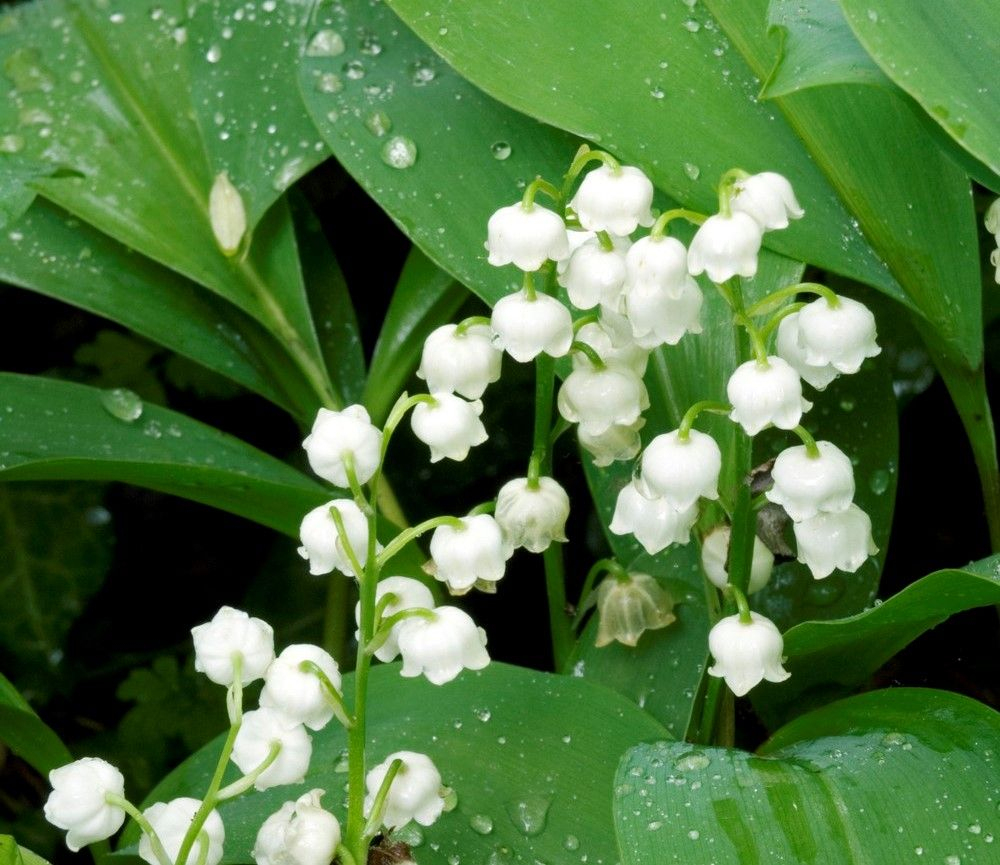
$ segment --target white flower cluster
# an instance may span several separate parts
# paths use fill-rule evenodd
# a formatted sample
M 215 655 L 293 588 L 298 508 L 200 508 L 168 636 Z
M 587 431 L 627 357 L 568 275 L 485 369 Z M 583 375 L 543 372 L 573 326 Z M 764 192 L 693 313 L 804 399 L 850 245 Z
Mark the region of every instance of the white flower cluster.
M 985 213 L 984 222 L 986 228 L 989 233 L 993 235 L 997 248 L 992 251 L 990 255 L 990 262 L 995 268 L 995 281 L 1000 285 L 1000 198 L 996 198 L 992 203 Z

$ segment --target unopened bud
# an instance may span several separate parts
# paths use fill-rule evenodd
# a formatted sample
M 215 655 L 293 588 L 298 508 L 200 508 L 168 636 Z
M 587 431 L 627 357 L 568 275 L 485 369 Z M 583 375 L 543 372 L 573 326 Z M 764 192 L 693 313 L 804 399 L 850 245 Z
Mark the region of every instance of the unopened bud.
M 232 257 L 237 253 L 247 229 L 246 211 L 240 193 L 230 180 L 227 173 L 223 171 L 216 176 L 209 197 L 209 213 L 212 229 L 219 247 L 225 256 Z

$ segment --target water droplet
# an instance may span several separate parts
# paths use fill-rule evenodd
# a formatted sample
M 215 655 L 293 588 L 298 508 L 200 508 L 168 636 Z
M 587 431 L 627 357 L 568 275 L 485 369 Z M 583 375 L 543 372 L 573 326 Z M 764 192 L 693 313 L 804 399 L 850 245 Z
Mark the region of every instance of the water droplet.
M 698 840 L 700 837 L 700 832 L 695 829 L 691 829 L 687 834 L 688 838 L 692 840 Z
M 889 472 L 883 469 L 880 469 L 873 472 L 869 480 L 869 485 L 872 492 L 877 495 L 883 495 L 887 490 L 890 483 L 890 477 Z
M 338 74 L 330 72 L 319 75 L 316 80 L 315 89 L 319 92 L 332 94 L 341 92 L 343 89 L 343 82 Z
M 879 15 L 877 11 L 873 9 L 869 9 L 867 12 L 867 16 L 869 20 L 873 23 L 877 23 L 879 20 Z
M 484 723 L 488 722 L 491 718 L 491 713 L 490 709 L 483 707 L 472 708 L 473 713 L 478 720 Z
M 366 70 L 363 63 L 357 60 L 353 60 L 344 64 L 343 71 L 347 78 L 353 80 L 359 80 L 365 76 Z
M 458 806 L 458 794 L 453 788 L 447 787 L 442 787 L 440 794 L 443 800 L 444 810 L 447 813 L 452 811 Z
M 4 73 L 17 90 L 25 93 L 39 91 L 47 92 L 51 90 L 55 83 L 52 75 L 44 65 L 39 50 L 32 48 L 21 48 L 10 54 L 4 62 Z
M 305 55 L 311 57 L 337 57 L 345 52 L 345 43 L 340 33 L 332 29 L 322 29 L 315 33 L 309 41 L 306 48 Z
M 381 157 L 384 162 L 391 167 L 399 169 L 410 168 L 417 159 L 417 149 L 415 143 L 406 136 L 396 135 L 387 140 L 381 150 Z
M 163 434 L 161 425 L 156 420 L 150 420 L 143 426 L 143 434 L 148 437 L 159 440 Z
M 119 24 L 124 23 L 125 19 L 125 15 L 120 12 L 110 14 L 109 19 L 110 23 L 115 24 Z
M 0 153 L 7 153 L 11 154 L 19 152 L 23 149 L 25 142 L 22 136 L 15 134 L 0 135 Z
M 461 859 L 459 855 L 455 854 L 450 854 L 447 859 L 448 865 L 460 865 Z
M 491 145 L 490 151 L 493 157 L 494 158 L 499 161 L 504 161 L 511 155 L 512 149 L 510 144 L 505 141 L 497 141 Z
M 982 833 L 982 826 L 978 823 L 974 823 L 968 826 L 968 830 L 971 834 L 978 835 Z
M 580 845 L 579 839 L 574 835 L 571 834 L 566 836 L 563 842 L 564 848 L 569 851 L 575 851 L 579 849 Z
M 481 835 L 489 835 L 493 830 L 494 825 L 492 818 L 484 814 L 475 814 L 470 819 L 470 827 L 476 832 Z
M 704 769 L 709 765 L 711 761 L 709 756 L 705 754 L 696 752 L 692 752 L 681 757 L 675 762 L 675 768 L 679 771 L 685 772 L 692 771 L 699 771 Z
M 24 108 L 19 113 L 19 123 L 22 125 L 45 125 L 53 123 L 53 116 L 42 108 L 34 107 L 32 108 Z
M 221 58 L 221 47 L 217 44 L 212 44 L 206 52 L 205 58 L 209 63 L 216 64 Z
M 181 45 L 185 44 L 187 42 L 188 34 L 186 28 L 182 26 L 178 26 L 173 30 L 171 34 L 176 44 Z
M 655 99 L 660 100 L 665 97 L 665 92 L 662 87 L 656 86 L 650 90 L 650 95 Z
M 424 836 L 422 831 L 416 823 L 411 822 L 393 832 L 393 840 L 399 842 L 403 843 L 411 847 L 418 847 L 424 843 Z
M 655 820 L 651 821 L 647 824 L 647 829 L 650 831 L 657 831 L 663 827 L 663 821 Z
M 100 396 L 101 405 L 110 415 L 127 422 L 132 422 L 141 417 L 144 408 L 142 400 L 135 392 L 125 388 L 113 388 L 102 392 Z
M 366 127 L 371 133 L 377 137 L 384 137 L 392 129 L 392 122 L 390 117 L 383 111 L 374 111 L 366 117 L 364 122 Z
M 339 112 L 336 110 L 329 110 L 326 115 L 327 120 L 332 123 L 336 123 L 339 119 Z
M 99 527 L 107 525 L 111 522 L 112 518 L 111 512 L 107 508 L 100 506 L 94 506 L 84 510 L 84 520 L 87 525 L 94 527 Z
M 361 38 L 360 49 L 361 53 L 371 56 L 377 56 L 381 54 L 383 50 L 381 42 L 377 36 L 373 34 L 366 34 Z
M 854 410 L 856 406 L 856 401 L 854 397 L 848 396 L 844 396 L 840 401 L 839 405 L 842 410 L 846 412 L 850 412 Z
M 436 72 L 433 67 L 423 61 L 419 61 L 414 63 L 411 69 L 411 83 L 415 86 L 424 86 L 432 81 L 436 78 Z
M 694 33 L 698 32 L 701 28 L 701 24 L 696 20 L 692 18 L 688 18 L 683 23 L 683 27 L 690 32 Z
M 507 803 L 505 807 L 512 822 L 519 831 L 527 837 L 534 837 L 540 834 L 544 830 L 551 799 L 539 796 L 530 796 L 519 800 Z
M 907 741 L 905 736 L 898 732 L 890 732 L 885 735 L 882 740 L 882 744 L 888 747 L 900 746 L 906 743 Z
M 946 865 L 961 865 L 961 858 L 957 855 L 952 854 L 946 857 L 944 861 Z
M 308 157 L 300 155 L 290 158 L 283 163 L 275 175 L 272 184 L 273 188 L 278 191 L 283 191 L 289 187 L 294 181 L 304 173 L 308 163 Z
M 688 162 L 683 165 L 683 169 L 687 177 L 692 180 L 697 180 L 700 175 L 700 167 L 695 164 Z

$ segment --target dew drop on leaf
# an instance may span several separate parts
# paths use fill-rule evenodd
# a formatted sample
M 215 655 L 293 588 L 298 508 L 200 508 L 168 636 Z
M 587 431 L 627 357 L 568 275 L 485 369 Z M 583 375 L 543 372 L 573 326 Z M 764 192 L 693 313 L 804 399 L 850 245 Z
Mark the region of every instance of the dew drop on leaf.
M 384 137 L 392 129 L 392 122 L 390 117 L 383 111 L 374 111 L 367 116 L 364 122 L 367 130 L 377 137 Z
M 343 82 L 338 74 L 330 72 L 319 75 L 316 80 L 315 88 L 318 92 L 331 94 L 338 93 L 343 90 Z
M 526 837 L 534 837 L 542 833 L 545 827 L 549 808 L 551 804 L 551 799 L 540 796 L 527 796 L 521 799 L 506 803 L 505 808 L 514 826 Z
M 504 161 L 511 155 L 512 149 L 509 143 L 505 141 L 496 141 L 490 148 L 493 158 L 499 161 Z
M 381 149 L 381 157 L 384 163 L 396 169 L 406 169 L 413 165 L 417 157 L 417 148 L 414 142 L 406 136 L 396 135 L 387 140 Z
M 101 392 L 100 401 L 103 408 L 114 417 L 127 422 L 133 422 L 141 417 L 144 408 L 142 400 L 136 393 L 126 388 L 114 388 Z
M 345 43 L 340 33 L 332 29 L 322 29 L 315 33 L 309 41 L 306 48 L 305 55 L 311 57 L 337 57 L 345 52 Z
M 697 180 L 700 175 L 700 167 L 687 161 L 684 165 L 684 172 L 687 177 L 692 180 Z
M 476 832 L 481 835 L 489 835 L 493 830 L 494 825 L 492 818 L 484 814 L 475 814 L 470 819 L 470 827 Z

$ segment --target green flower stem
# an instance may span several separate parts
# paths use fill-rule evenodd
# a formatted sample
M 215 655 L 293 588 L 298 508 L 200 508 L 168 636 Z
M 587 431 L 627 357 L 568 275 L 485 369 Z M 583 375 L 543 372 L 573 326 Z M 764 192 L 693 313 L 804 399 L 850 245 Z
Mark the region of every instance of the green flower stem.
M 735 605 L 741 624 L 752 624 L 752 619 L 747 599 L 743 591 L 742 591 L 731 583 L 726 586 L 725 593 L 727 599 L 731 599 Z
M 488 317 L 480 316 L 472 316 L 462 320 L 456 326 L 455 335 L 460 336 L 465 334 L 471 328 L 477 326 L 488 326 L 492 323 Z
M 574 320 L 573 325 L 573 332 L 574 336 L 586 325 L 594 323 L 599 323 L 600 319 L 598 315 L 591 313 Z
M 239 779 L 219 790 L 215 797 L 216 802 L 224 801 L 242 794 L 248 790 L 256 781 L 276 760 L 282 748 L 282 743 L 276 740 L 271 742 L 268 753 L 258 766 Z
M 595 233 L 601 249 L 606 252 L 610 252 L 614 250 L 614 244 L 612 239 L 608 232 L 603 230 Z
M 571 626 L 574 631 L 579 627 L 584 615 L 589 608 L 588 601 L 598 576 L 605 573 L 610 574 L 620 581 L 628 581 L 628 572 L 614 559 L 604 558 L 595 562 L 586 575 L 579 597 L 576 609 L 576 613 Z
M 356 861 L 348 848 L 343 844 L 339 844 L 335 853 L 335 861 L 340 863 L 340 865 L 357 865 Z
M 363 490 L 358 480 L 356 470 L 354 464 L 353 455 L 349 452 L 345 452 L 342 456 L 350 490 L 356 503 L 363 514 L 370 507 Z
M 383 550 L 377 557 L 377 565 L 379 570 L 396 555 L 409 543 L 427 532 L 440 526 L 447 525 L 458 530 L 464 529 L 465 525 L 460 518 L 452 516 L 439 516 L 431 518 L 405 530 L 395 537 Z
M 394 592 L 385 592 L 378 600 L 374 617 L 375 628 L 379 627 L 386 609 L 393 604 L 398 602 L 401 598 Z
M 391 786 L 401 769 L 403 764 L 402 760 L 397 758 L 391 763 L 374 799 L 370 815 L 364 829 L 364 834 L 369 839 L 375 835 L 381 824 L 385 812 L 386 802 Z
M 781 288 L 759 300 L 746 310 L 747 314 L 751 316 L 756 316 L 769 309 L 777 302 L 801 294 L 814 294 L 825 298 L 832 309 L 840 306 L 840 300 L 836 293 L 828 287 L 821 284 L 810 282 L 803 282 Z
M 206 865 L 210 847 L 210 840 L 207 833 L 203 831 L 199 834 L 198 841 L 198 856 L 196 861 L 196 865 Z
M 578 151 L 565 176 L 561 193 L 562 200 L 567 199 L 574 183 L 581 172 L 591 162 L 601 162 L 616 172 L 620 170 L 620 163 L 612 156 L 604 151 L 592 150 L 586 145 L 582 145 Z
M 526 487 L 530 490 L 537 490 L 540 488 L 541 466 L 541 456 L 533 452 L 529 460 L 526 482 Z
M 466 515 L 468 517 L 486 514 L 493 514 L 496 508 L 496 500 L 488 500 L 475 506 L 468 511 Z
M 391 634 L 393 627 L 406 619 L 419 617 L 432 621 L 435 617 L 434 611 L 424 608 L 410 608 L 398 612 L 379 623 L 378 629 L 366 647 L 366 653 L 371 656 L 383 646 Z
M 683 417 L 678 429 L 678 438 L 684 442 L 688 439 L 695 420 L 701 412 L 708 412 L 724 414 L 728 414 L 732 411 L 732 407 L 728 403 L 724 403 L 719 401 L 705 400 L 696 403 L 690 407 Z
M 798 302 L 787 305 L 774 314 L 759 330 L 761 338 L 765 343 L 770 339 L 771 334 L 775 331 L 782 320 L 792 314 L 797 312 L 807 304 L 802 302 Z
M 558 203 L 563 199 L 560 190 L 552 184 L 540 177 L 536 177 L 526 188 L 522 198 L 521 205 L 523 209 L 527 211 L 533 209 L 536 194 L 540 192 L 548 196 Z
M 793 429 L 803 443 L 806 449 L 807 455 L 812 458 L 816 458 L 820 457 L 820 451 L 813 436 L 801 424 Z
M 349 582 L 338 571 L 332 571 L 327 578 L 327 589 L 323 622 L 322 647 L 334 657 L 344 657 L 348 644 L 348 626 L 344 611 L 349 609 Z
M 566 612 L 567 606 L 564 565 L 561 544 L 551 543 L 543 553 L 543 563 L 545 571 L 554 664 L 554 669 L 562 670 L 572 651 L 574 640 L 571 624 Z
M 154 829 L 142 812 L 124 797 L 109 792 L 105 794 L 105 801 L 109 804 L 121 808 L 132 818 L 149 839 L 154 854 L 161 865 L 173 865 L 163 846 L 161 841 Z
M 743 327 L 750 341 L 754 356 L 758 364 L 768 366 L 768 354 L 766 346 L 760 332 L 746 314 L 740 313 L 735 318 L 735 322 L 739 325 Z
M 527 301 L 532 302 L 537 299 L 537 293 L 534 280 L 534 273 L 530 271 L 525 271 L 523 275 L 523 290 Z
M 606 368 L 605 362 L 595 350 L 589 345 L 583 342 L 574 340 L 570 347 L 570 352 L 575 351 L 584 354 L 596 370 L 602 370 Z
M 339 691 L 335 686 L 321 667 L 311 660 L 305 660 L 299 663 L 299 671 L 313 674 L 319 680 L 325 696 L 334 711 L 335 715 L 345 728 L 349 729 L 354 723 Z
M 361 575 L 363 570 L 362 566 L 354 550 L 349 538 L 343 518 L 338 509 L 332 506 L 328 509 L 337 531 L 339 541 L 355 574 Z
M 416 394 L 412 396 L 405 392 L 396 400 L 384 424 L 379 463 L 375 474 L 369 484 L 370 488 L 374 491 L 374 497 L 378 500 L 382 469 L 390 440 L 396 429 L 408 411 L 421 403 L 436 405 L 437 401 L 429 394 Z
M 561 436 L 572 428 L 573 424 L 560 417 L 552 427 L 548 437 L 549 448 L 551 448 Z
M 730 204 L 732 196 L 732 188 L 735 183 L 750 176 L 746 171 L 737 168 L 733 168 L 724 173 L 720 179 L 718 190 L 719 214 L 727 217 L 731 216 L 731 208 Z
M 659 238 L 664 235 L 670 222 L 676 219 L 684 219 L 695 225 L 701 225 L 706 221 L 707 216 L 698 212 L 682 208 L 675 208 L 664 212 L 657 219 L 651 229 L 650 234 L 650 238 Z

